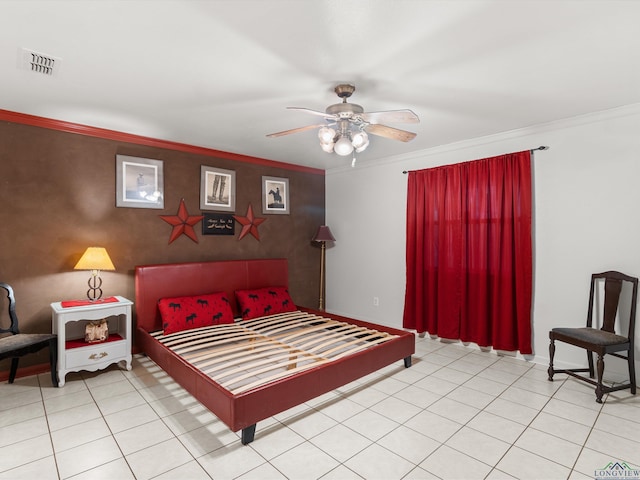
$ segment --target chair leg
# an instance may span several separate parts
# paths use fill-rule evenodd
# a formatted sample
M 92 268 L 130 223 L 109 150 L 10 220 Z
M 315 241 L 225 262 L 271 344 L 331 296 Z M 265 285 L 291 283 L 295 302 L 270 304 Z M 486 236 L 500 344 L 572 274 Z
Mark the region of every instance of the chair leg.
M 603 355 L 598 354 L 597 365 L 597 384 L 595 392 L 596 394 L 596 403 L 602 403 L 603 389 L 603 384 L 602 384 L 604 369 L 604 362 Z
M 594 377 L 594 369 L 593 352 L 588 350 L 587 351 L 587 356 L 589 368 L 589 375 L 592 380 Z
M 630 386 L 631 394 L 636 394 L 636 383 L 635 368 L 634 353 L 632 348 L 628 352 L 629 378 L 630 376 Z
M 52 384 L 54 387 L 58 387 L 57 364 L 57 339 L 54 338 L 49 341 L 49 348 L 50 364 Z
M 19 360 L 19 357 L 13 357 L 11 361 L 9 380 L 9 384 L 15 383 L 14 382 L 17 372 Z
M 553 367 L 553 361 L 555 353 L 555 344 L 553 339 L 550 340 L 549 351 L 549 362 L 548 373 L 548 379 L 549 381 L 553 381 L 554 370 Z

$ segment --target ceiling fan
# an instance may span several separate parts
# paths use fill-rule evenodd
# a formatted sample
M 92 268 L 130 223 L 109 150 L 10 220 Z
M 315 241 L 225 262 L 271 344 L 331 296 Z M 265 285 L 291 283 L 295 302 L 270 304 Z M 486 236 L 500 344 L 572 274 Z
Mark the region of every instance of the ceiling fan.
M 318 132 L 321 148 L 328 153 L 334 152 L 339 155 L 345 156 L 355 152 L 363 152 L 369 144 L 368 134 L 375 135 L 404 142 L 410 142 L 417 134 L 385 125 L 382 123 L 419 123 L 419 117 L 409 109 L 399 110 L 371 112 L 365 112 L 362 106 L 352 103 L 347 103 L 347 99 L 355 92 L 355 86 L 350 84 L 341 84 L 336 86 L 334 90 L 342 102 L 328 106 L 324 112 L 317 111 L 300 107 L 287 107 L 288 109 L 301 111 L 325 118 L 326 123 L 305 126 L 270 134 L 266 137 L 277 137 L 319 128 Z

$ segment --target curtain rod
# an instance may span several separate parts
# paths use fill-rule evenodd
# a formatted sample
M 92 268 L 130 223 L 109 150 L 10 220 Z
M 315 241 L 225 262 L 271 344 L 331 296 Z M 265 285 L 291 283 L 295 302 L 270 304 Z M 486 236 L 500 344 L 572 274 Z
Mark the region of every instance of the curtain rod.
M 532 153 L 535 151 L 542 150 L 547 150 L 551 147 L 547 146 L 540 146 L 529 150 L 531 154 Z M 408 173 L 408 171 L 404 171 L 401 173 L 406 174 Z

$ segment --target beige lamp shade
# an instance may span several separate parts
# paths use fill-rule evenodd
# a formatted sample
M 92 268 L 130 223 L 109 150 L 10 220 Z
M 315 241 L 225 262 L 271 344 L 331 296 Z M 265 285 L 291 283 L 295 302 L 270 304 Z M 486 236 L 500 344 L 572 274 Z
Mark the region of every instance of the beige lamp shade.
M 88 247 L 73 269 L 80 270 L 115 270 L 115 267 L 110 258 L 105 248 L 101 247 Z

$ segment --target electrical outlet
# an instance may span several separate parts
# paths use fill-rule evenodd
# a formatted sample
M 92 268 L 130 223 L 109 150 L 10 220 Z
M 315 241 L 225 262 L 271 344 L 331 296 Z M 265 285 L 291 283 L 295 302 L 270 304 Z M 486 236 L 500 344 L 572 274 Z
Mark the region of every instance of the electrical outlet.
M 373 298 L 373 305 L 377 307 L 378 305 L 379 307 L 379 297 L 375 296 Z

